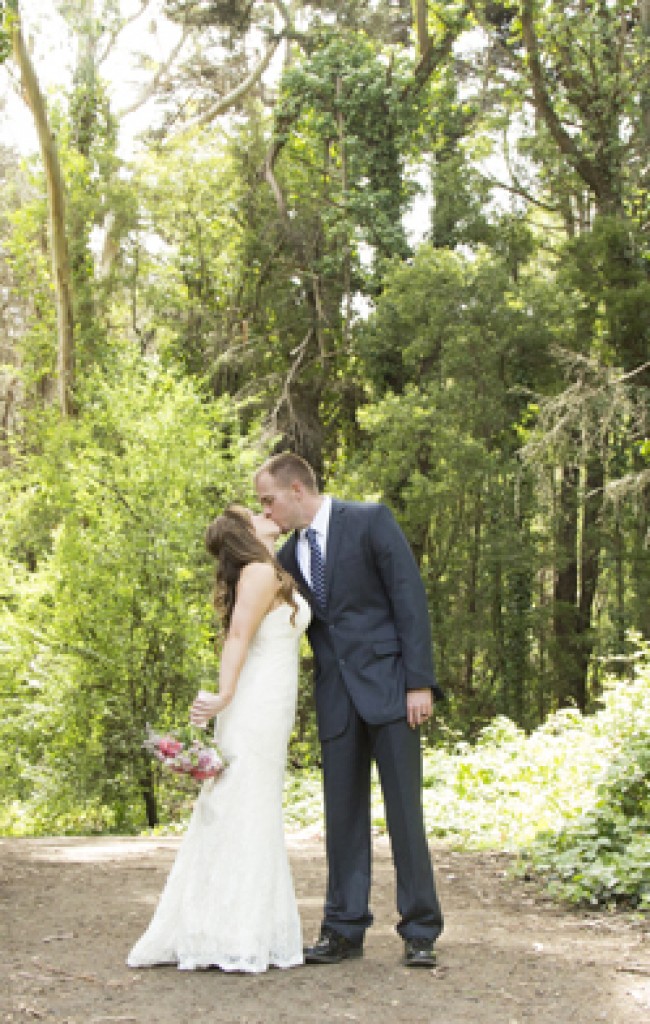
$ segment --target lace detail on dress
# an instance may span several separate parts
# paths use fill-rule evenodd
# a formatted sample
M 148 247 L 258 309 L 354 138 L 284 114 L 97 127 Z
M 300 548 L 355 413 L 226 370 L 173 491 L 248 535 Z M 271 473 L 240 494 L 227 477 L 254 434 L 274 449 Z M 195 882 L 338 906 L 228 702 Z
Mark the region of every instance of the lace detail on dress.
M 309 608 L 300 596 L 295 626 L 290 623 L 292 609 L 284 604 L 266 615 L 250 647 L 232 704 L 217 719 L 216 738 L 231 763 L 222 778 L 205 782 L 198 797 L 187 831 L 149 927 L 130 952 L 127 962 L 132 968 L 174 963 L 183 971 L 215 966 L 227 971 L 262 972 L 270 966 L 285 968 L 303 963 L 301 928 L 285 843 L 282 813 L 282 796 L 287 747 L 295 713 L 297 690 L 299 640 L 309 621 Z

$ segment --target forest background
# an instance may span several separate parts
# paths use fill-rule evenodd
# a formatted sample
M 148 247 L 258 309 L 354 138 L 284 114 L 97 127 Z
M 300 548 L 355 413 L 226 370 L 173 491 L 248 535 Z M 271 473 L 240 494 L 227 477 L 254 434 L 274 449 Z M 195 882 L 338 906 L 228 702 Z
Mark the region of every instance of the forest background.
M 210 608 L 211 567 L 203 550 L 204 525 L 230 500 L 252 501 L 252 469 L 270 451 L 292 449 L 311 460 L 325 489 L 344 497 L 386 501 L 403 526 L 420 566 L 429 599 L 438 677 L 448 696 L 426 736 L 426 795 L 434 833 L 463 841 L 537 850 L 537 864 L 574 898 L 649 906 L 650 656 L 650 444 L 648 437 L 650 298 L 650 1 L 321 0 L 51 0 L 3 0 L 0 39 L 5 110 L 17 110 L 38 148 L 26 158 L 15 136 L 0 144 L 0 759 L 4 833 L 135 831 L 177 819 L 188 798 L 166 784 L 141 748 L 146 723 L 179 726 L 198 687 L 215 685 L 219 632 Z M 318 755 L 305 650 L 289 804 L 303 816 Z

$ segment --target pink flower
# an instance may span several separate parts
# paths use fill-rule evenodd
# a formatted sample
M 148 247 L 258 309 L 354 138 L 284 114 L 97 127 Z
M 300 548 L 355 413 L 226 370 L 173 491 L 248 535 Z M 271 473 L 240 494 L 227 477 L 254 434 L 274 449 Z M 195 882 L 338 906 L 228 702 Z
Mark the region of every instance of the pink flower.
M 161 754 L 166 757 L 173 757 L 183 749 L 183 745 L 181 742 L 170 737 L 161 738 L 158 744 L 158 748 Z
M 191 728 L 184 730 L 182 738 L 173 733 L 159 734 L 147 726 L 147 736 L 143 744 L 144 748 L 154 757 L 174 773 L 189 775 L 193 778 L 200 781 L 218 776 L 225 770 L 227 763 L 212 740 L 205 743 L 205 735 L 198 739 Z

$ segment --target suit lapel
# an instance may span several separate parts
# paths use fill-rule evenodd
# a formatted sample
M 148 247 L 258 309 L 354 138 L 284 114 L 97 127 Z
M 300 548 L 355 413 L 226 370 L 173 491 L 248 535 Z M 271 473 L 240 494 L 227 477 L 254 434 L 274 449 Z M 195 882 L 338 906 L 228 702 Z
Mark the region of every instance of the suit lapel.
M 344 530 L 344 518 L 345 504 L 333 498 L 328 532 L 325 565 L 325 577 L 326 599 L 329 600 L 336 561 L 341 538 Z
M 294 578 L 296 582 L 304 593 L 308 593 L 309 589 L 307 581 L 304 576 L 300 567 L 297 557 L 298 532 L 296 530 L 292 535 L 287 542 L 285 549 L 285 556 L 283 560 L 288 571 Z
M 321 618 L 325 617 L 323 611 L 315 600 L 313 593 L 301 570 L 297 557 L 297 552 L 298 532 L 296 531 L 288 541 L 285 547 L 285 566 L 287 570 L 293 577 L 302 595 L 309 603 L 313 614 Z

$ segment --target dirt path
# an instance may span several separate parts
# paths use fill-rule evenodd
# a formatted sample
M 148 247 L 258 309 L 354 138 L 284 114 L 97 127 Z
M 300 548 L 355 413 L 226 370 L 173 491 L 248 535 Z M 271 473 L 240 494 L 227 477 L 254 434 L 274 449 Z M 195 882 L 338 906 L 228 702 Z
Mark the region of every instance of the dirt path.
M 439 965 L 435 971 L 408 971 L 400 965 L 401 944 L 393 929 L 393 872 L 386 840 L 376 838 L 373 895 L 375 924 L 368 934 L 365 959 L 329 967 L 308 967 L 251 977 L 226 975 L 216 971 L 184 973 L 170 967 L 136 971 L 124 968 L 125 953 L 148 921 L 178 845 L 178 839 L 104 838 L 0 839 L 0 934 L 3 948 L 0 966 L 0 1004 L 5 1022 L 41 1021 L 74 1024 L 328 1024 L 332 1022 L 443 1024 L 595 1024 L 646 1024 L 650 1017 L 650 933 L 637 922 L 623 916 L 588 915 L 562 911 L 541 899 L 531 886 L 508 879 L 506 857 L 460 854 L 434 847 L 434 862 L 448 925 L 439 945 Z M 290 852 L 306 938 L 311 938 L 318 928 L 324 881 L 323 842 L 313 834 L 290 837 Z

